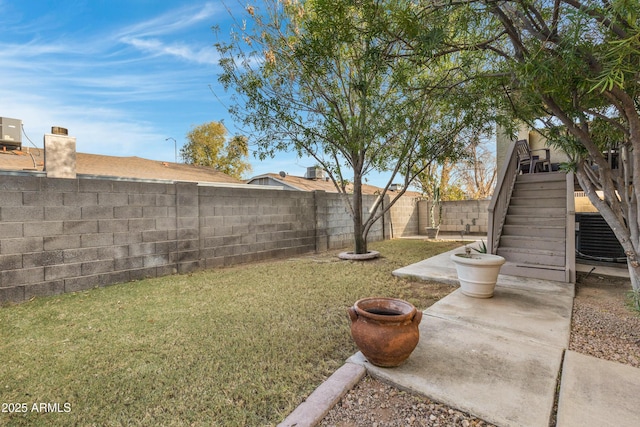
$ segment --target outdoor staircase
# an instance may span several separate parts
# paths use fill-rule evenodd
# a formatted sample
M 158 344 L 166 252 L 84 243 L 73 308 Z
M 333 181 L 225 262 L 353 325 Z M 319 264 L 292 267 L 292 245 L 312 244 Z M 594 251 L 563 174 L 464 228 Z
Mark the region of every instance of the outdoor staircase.
M 517 176 L 514 185 L 497 249 L 497 254 L 503 256 L 507 261 L 500 270 L 504 274 L 560 281 L 570 281 L 570 276 L 566 266 L 567 238 L 567 183 L 566 174 L 561 172 L 525 174 Z

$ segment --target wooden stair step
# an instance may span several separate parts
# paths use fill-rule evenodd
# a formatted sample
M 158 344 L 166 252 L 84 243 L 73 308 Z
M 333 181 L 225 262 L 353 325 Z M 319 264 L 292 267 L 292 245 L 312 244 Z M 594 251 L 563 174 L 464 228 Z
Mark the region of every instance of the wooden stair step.
M 533 187 L 550 186 L 558 188 L 566 188 L 566 177 L 552 176 L 554 177 L 543 179 L 537 179 L 541 177 L 536 177 L 532 178 L 521 175 L 516 178 L 516 185 Z
M 504 224 L 502 234 L 504 236 L 549 237 L 563 239 L 566 234 L 564 225 L 560 226 L 548 225 L 536 225 L 535 227 L 528 224 Z
M 566 226 L 566 219 L 565 215 L 547 216 L 516 215 L 507 215 L 505 222 L 505 225 L 532 225 L 536 226 L 540 224 L 544 225 L 555 226 Z
M 537 182 L 533 183 L 523 182 L 515 182 L 514 190 L 530 192 L 536 192 L 550 190 L 558 192 L 562 191 L 562 192 L 566 194 L 566 184 L 561 181 L 555 181 L 553 182 Z
M 568 273 L 564 267 L 529 265 L 525 263 L 520 263 L 506 262 L 501 269 L 500 274 L 511 275 L 522 277 L 527 277 L 548 280 L 560 281 L 564 282 L 568 280 Z
M 517 206 L 509 205 L 507 213 L 507 217 L 510 215 L 530 215 L 538 217 L 561 216 L 566 215 L 566 207 L 549 207 L 545 206 L 541 207 L 537 207 L 533 209 L 529 206 Z
M 564 197 L 512 197 L 510 201 L 510 206 L 525 206 L 533 208 L 543 207 L 560 208 L 566 208 L 566 198 Z
M 530 254 L 545 255 L 556 256 L 561 255 L 559 256 L 564 256 L 565 252 L 564 248 L 551 250 L 549 249 L 534 249 L 528 248 L 506 247 L 501 247 L 497 249 L 506 251 L 504 252 L 515 253 Z
M 566 199 L 566 189 L 564 188 L 559 189 L 551 188 L 532 189 L 526 188 L 518 187 L 512 192 L 512 197 L 523 198 L 535 198 L 539 200 L 553 197 L 554 198 L 559 198 Z
M 565 260 L 565 256 L 564 251 L 560 252 L 549 251 L 540 249 L 526 249 L 502 247 L 498 249 L 497 254 L 504 257 L 508 261 L 516 263 L 529 265 L 548 266 L 556 268 L 560 267 L 564 268 Z
M 542 237 L 522 236 L 514 236 L 502 235 L 500 238 L 499 247 L 508 247 L 526 249 L 558 250 L 564 250 L 565 244 L 565 239 L 563 238 Z
M 543 173 L 527 174 L 523 174 L 517 175 L 516 180 L 517 183 L 522 182 L 550 182 L 561 181 L 566 182 L 566 174 L 563 172 L 553 172 L 551 173 Z

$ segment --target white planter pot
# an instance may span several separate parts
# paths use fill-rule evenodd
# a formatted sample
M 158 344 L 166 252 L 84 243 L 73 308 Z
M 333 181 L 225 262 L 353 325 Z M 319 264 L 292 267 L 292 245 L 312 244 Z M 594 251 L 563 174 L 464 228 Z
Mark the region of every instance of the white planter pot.
M 451 255 L 451 260 L 455 263 L 462 294 L 469 296 L 479 298 L 489 298 L 493 296 L 494 291 L 500 269 L 505 262 L 504 258 L 500 256 L 491 254 L 475 253 L 468 255 L 464 253 L 456 253 Z

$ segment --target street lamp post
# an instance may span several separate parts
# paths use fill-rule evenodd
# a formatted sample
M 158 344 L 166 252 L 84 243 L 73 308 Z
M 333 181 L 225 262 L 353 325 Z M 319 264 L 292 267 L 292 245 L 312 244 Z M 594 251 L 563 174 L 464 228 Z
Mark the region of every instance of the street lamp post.
M 175 159 L 175 163 L 177 163 L 177 144 L 176 140 L 172 137 L 169 137 L 165 139 L 165 141 L 172 140 L 174 141 L 174 145 Z

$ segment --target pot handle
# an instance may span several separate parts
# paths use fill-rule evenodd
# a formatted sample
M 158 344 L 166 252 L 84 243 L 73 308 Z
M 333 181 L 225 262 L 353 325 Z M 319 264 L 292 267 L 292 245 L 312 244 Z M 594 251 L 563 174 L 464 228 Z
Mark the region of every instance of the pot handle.
M 354 308 L 353 306 L 348 309 L 348 313 L 350 318 L 352 322 L 355 322 L 357 320 L 358 316 L 357 311 L 356 313 L 355 306 Z
M 413 324 L 416 326 L 418 326 L 422 320 L 423 312 L 419 310 L 417 310 L 412 320 L 412 324 Z

